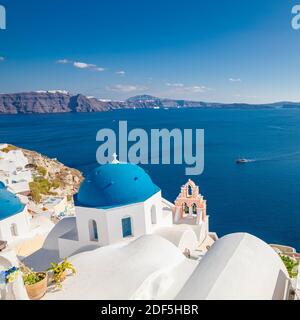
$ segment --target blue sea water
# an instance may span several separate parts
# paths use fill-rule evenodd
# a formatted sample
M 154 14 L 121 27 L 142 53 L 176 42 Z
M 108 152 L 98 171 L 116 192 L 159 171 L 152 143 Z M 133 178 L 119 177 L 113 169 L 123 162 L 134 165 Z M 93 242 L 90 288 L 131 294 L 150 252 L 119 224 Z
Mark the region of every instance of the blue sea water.
M 271 243 L 281 243 L 293 246 L 300 251 L 300 110 L 241 110 L 177 109 L 175 110 L 123 110 L 106 113 L 78 114 L 26 115 L 0 116 L 0 141 L 10 143 L 25 148 L 32 149 L 59 160 L 69 166 L 74 167 L 86 173 L 96 166 L 96 151 L 99 145 L 96 141 L 96 132 L 102 128 L 112 128 L 117 130 L 118 120 L 127 120 L 129 128 L 143 128 L 147 130 L 154 128 L 205 128 L 205 169 L 203 174 L 192 178 L 200 187 L 201 192 L 207 200 L 210 223 L 210 229 L 217 232 L 220 236 L 233 232 L 249 232 Z M 185 165 L 148 165 L 143 167 L 149 173 L 156 184 L 161 187 L 165 198 L 173 202 L 180 190 L 181 185 L 185 183 L 189 177 L 185 176 Z M 236 165 L 235 160 L 241 156 L 252 159 L 253 162 L 243 165 Z

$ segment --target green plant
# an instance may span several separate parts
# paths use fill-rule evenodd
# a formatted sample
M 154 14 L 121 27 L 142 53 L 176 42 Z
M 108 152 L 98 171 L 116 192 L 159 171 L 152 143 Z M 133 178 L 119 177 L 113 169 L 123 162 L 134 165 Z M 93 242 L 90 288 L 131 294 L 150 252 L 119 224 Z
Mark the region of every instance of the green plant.
M 42 198 L 42 197 L 38 189 L 30 183 L 31 196 L 34 202 L 36 203 L 40 203 L 40 202 Z
M 42 199 L 42 195 L 53 195 L 54 193 L 50 191 L 53 186 L 53 184 L 55 188 L 57 186 L 57 182 L 53 183 L 49 182 L 50 181 L 43 177 L 34 177 L 34 181 L 29 184 L 32 198 L 34 202 L 39 203 L 40 203 L 41 199 Z
M 23 274 L 23 281 L 25 285 L 33 285 L 45 279 L 46 275 L 45 273 L 39 273 L 35 272 L 31 269 L 25 266 L 26 265 L 21 265 L 20 271 L 21 270 Z
M 54 189 L 58 189 L 61 185 L 61 183 L 59 179 L 55 179 L 54 181 L 53 179 L 52 186 L 50 186 Z
M 12 145 L 8 145 L 7 147 L 2 149 L 1 151 L 5 153 L 9 153 L 11 151 L 17 150 L 17 147 L 16 147 Z
M 68 261 L 68 258 L 65 258 L 63 262 L 59 263 L 55 263 L 53 262 L 52 261 L 51 266 L 47 271 L 51 271 L 53 272 L 54 280 L 55 284 L 56 282 L 56 286 L 61 287 L 61 283 L 64 277 L 64 275 L 65 271 L 69 270 L 73 273 L 71 274 L 76 274 L 76 271 L 74 267 L 71 262 Z
M 23 280 L 25 285 L 32 285 L 38 283 L 43 280 L 46 276 L 45 274 L 32 272 L 31 273 L 23 275 Z
M 285 265 L 290 277 L 293 278 L 297 277 L 298 273 L 297 267 L 299 266 L 299 263 L 293 259 L 288 256 L 281 254 L 279 254 L 282 260 Z
M 44 167 L 40 166 L 38 166 L 37 169 L 38 173 L 42 176 L 44 177 L 45 175 L 46 177 L 47 171 Z

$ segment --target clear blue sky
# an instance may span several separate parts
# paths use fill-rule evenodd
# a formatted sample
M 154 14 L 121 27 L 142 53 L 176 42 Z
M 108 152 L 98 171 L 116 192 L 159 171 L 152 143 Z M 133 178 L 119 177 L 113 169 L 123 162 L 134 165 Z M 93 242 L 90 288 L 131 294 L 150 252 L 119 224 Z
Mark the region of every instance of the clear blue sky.
M 0 4 L 5 5 L 7 12 L 7 30 L 0 32 L 0 65 L 0 89 L 1 93 L 55 89 L 63 89 L 76 93 L 80 93 L 101 98 L 123 99 L 138 94 L 145 93 L 165 97 L 228 102 L 248 102 L 255 103 L 284 100 L 300 101 L 300 31 L 296 31 L 291 28 L 291 7 L 300 2 L 291 0 L 157 0 L 89 0 L 72 2 L 68 0 L 0 0 Z

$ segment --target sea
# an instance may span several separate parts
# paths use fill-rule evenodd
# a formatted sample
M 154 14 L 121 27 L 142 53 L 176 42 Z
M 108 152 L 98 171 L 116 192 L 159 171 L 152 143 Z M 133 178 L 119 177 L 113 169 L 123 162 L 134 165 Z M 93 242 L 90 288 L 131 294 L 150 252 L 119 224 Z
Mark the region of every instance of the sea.
M 165 198 L 173 202 L 179 193 L 182 185 L 190 178 L 195 181 L 207 202 L 208 213 L 210 217 L 210 230 L 216 232 L 220 237 L 228 233 L 241 232 L 248 232 L 270 243 L 278 243 L 292 246 L 300 251 L 300 109 L 245 110 L 233 109 L 162 109 L 158 110 L 121 110 L 103 113 L 78 113 L 34 115 L 0 115 L 0 141 L 42 153 L 52 158 L 56 158 L 66 165 L 81 170 L 85 175 L 96 166 L 96 151 L 100 144 L 96 139 L 96 134 L 100 129 L 107 128 L 118 130 L 119 121 L 128 121 L 128 129 L 141 128 L 146 130 L 166 128 L 170 130 L 175 128 L 184 129 L 205 129 L 205 146 L 204 150 L 205 162 L 204 172 L 197 176 L 186 176 L 185 171 L 186 165 L 141 165 L 160 188 Z M 241 157 L 252 159 L 249 163 L 238 165 L 235 160 Z

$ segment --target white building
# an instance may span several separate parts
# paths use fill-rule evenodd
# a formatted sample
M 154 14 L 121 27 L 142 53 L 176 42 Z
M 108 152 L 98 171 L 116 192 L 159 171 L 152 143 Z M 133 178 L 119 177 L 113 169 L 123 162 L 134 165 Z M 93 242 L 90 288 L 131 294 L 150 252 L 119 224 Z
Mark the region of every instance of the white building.
M 28 233 L 30 229 L 30 216 L 27 211 L 27 207 L 23 204 L 17 196 L 7 190 L 7 188 L 0 181 L 0 240 L 5 241 L 9 243 L 12 242 Z
M 45 251 L 49 249 L 46 244 L 51 244 L 51 259 L 59 260 L 73 255 L 78 252 L 86 251 L 86 248 L 97 247 L 103 247 L 123 242 L 128 242 L 145 235 L 155 234 L 168 240 L 181 250 L 181 252 L 190 253 L 194 252 L 199 245 L 207 239 L 210 245 L 213 241 L 209 236 L 208 227 L 208 220 L 206 215 L 195 215 L 187 218 L 180 223 L 174 223 L 173 218 L 174 205 L 162 197 L 160 188 L 156 186 L 146 172 L 139 166 L 126 163 L 120 163 L 114 159 L 113 163 L 107 164 L 95 169 L 82 184 L 77 196 L 76 219 L 64 219 L 58 223 L 49 235 L 44 247 L 32 257 L 28 257 L 26 263 L 35 268 L 40 268 L 51 262 L 44 258 L 38 259 L 39 255 L 45 257 Z M 39 265 L 39 260 L 43 261 L 43 265 Z
M 67 232 L 58 239 L 60 257 L 70 256 L 83 248 L 91 245 L 101 247 L 117 243 L 121 241 L 127 241 L 144 235 L 156 233 L 174 243 L 183 250 L 194 250 L 198 244 L 197 231 L 190 225 L 173 225 L 173 205 L 163 198 L 160 190 L 142 168 L 136 165 L 114 161 L 113 163 L 104 165 L 96 169 L 83 183 L 77 196 L 76 219 L 76 225 L 72 230 Z M 199 228 L 202 224 L 204 229 L 209 228 L 202 219 L 194 222 Z
M 2 170 L 12 172 L 18 169 L 19 170 L 24 170 L 26 166 L 27 164 L 28 166 L 28 160 L 24 155 L 22 151 L 23 150 L 18 149 L 14 150 L 11 150 L 7 152 L 1 151 L 7 148 L 9 146 L 6 144 L 2 144 L 0 147 L 0 160 L 1 158 L 0 165 L 0 170 Z
M 68 206 L 68 204 L 67 197 L 50 196 L 43 199 L 42 204 L 43 208 L 45 208 L 50 214 L 51 215 L 57 216 L 61 216 L 66 214 L 66 210 Z
M 28 160 L 23 154 L 22 150 L 11 150 L 7 152 L 1 151 L 8 147 L 7 143 L 0 146 L 0 181 L 10 188 L 13 193 L 27 193 L 30 189 L 29 184 L 32 180 L 32 174 L 30 170 L 25 167 L 28 165 Z

